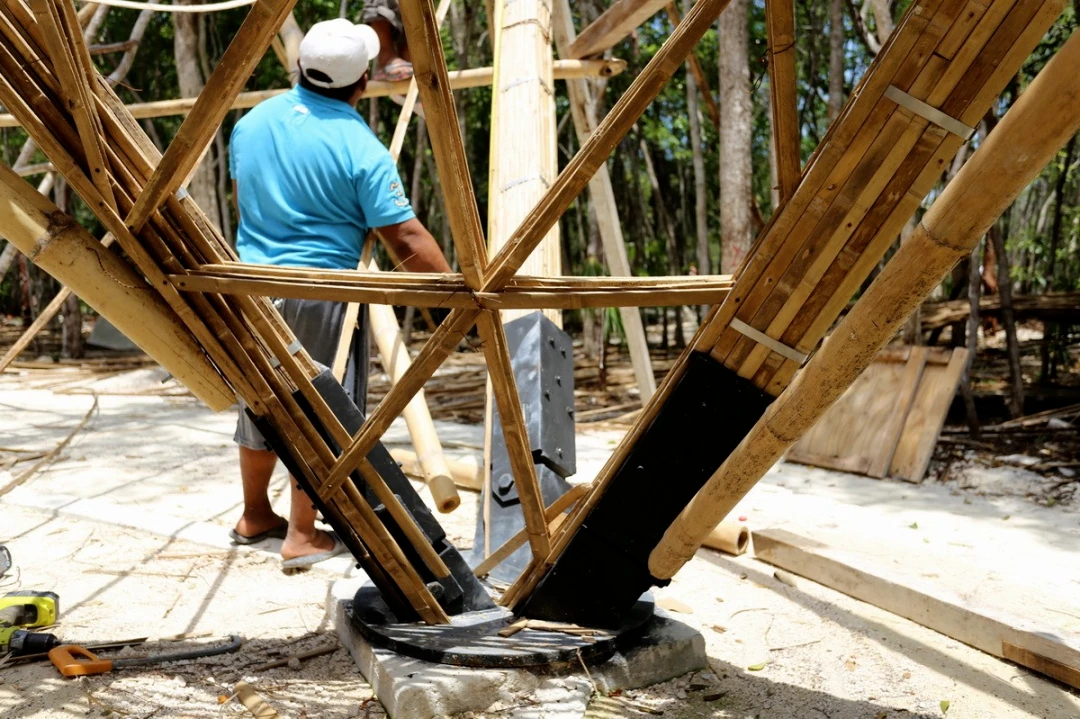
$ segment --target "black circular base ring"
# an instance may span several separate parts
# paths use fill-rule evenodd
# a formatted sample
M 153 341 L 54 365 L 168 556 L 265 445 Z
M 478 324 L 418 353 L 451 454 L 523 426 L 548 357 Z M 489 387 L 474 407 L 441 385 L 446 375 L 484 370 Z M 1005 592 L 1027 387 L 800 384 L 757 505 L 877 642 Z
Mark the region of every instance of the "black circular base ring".
M 605 661 L 636 634 L 653 615 L 654 603 L 649 593 L 644 594 L 627 614 L 624 622 L 617 629 L 596 629 L 590 637 L 559 632 L 526 628 L 507 637 L 500 636 L 499 631 L 507 628 L 516 619 L 510 611 L 501 607 L 454 616 L 448 625 L 428 625 L 420 623 L 398 624 L 375 587 L 368 582 L 358 590 L 352 602 L 346 604 L 346 613 L 352 626 L 371 643 L 403 655 L 430 662 L 461 666 L 492 668 L 553 667 L 581 662 L 596 663 Z

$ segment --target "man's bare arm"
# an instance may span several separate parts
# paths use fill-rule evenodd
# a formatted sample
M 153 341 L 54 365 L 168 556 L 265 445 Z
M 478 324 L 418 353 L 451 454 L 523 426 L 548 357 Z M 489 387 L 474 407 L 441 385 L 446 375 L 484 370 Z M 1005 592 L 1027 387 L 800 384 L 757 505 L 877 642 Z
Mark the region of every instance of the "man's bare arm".
M 451 269 L 437 242 L 418 219 L 414 218 L 404 222 L 377 228 L 379 233 L 400 261 L 405 270 L 416 272 L 450 273 Z

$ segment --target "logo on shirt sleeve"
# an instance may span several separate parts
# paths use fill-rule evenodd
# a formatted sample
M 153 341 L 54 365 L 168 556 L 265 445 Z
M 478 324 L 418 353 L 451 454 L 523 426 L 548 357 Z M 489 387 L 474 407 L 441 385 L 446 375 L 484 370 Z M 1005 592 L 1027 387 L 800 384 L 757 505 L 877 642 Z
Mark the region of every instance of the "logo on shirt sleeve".
M 390 181 L 389 188 L 395 206 L 401 208 L 408 207 L 410 203 L 406 196 L 401 183 L 397 181 Z

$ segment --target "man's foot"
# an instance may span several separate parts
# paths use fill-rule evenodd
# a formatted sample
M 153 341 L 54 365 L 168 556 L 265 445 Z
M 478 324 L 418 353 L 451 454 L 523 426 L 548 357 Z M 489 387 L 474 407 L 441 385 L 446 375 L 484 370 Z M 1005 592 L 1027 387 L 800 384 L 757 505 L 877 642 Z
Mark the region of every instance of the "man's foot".
M 287 535 L 288 525 L 287 520 L 271 512 L 265 516 L 251 517 L 243 515 L 234 529 L 230 531 L 230 537 L 235 543 L 243 545 L 254 544 L 270 538 L 284 539 Z
M 408 80 L 413 77 L 413 68 L 412 64 L 399 57 L 393 59 L 373 72 L 371 79 L 375 81 L 390 82 L 396 82 Z
M 300 533 L 290 533 L 282 547 L 281 554 L 283 559 L 282 564 L 283 571 L 292 571 L 305 569 L 345 552 L 346 548 L 343 542 L 334 533 L 317 530 L 313 536 L 298 535 Z

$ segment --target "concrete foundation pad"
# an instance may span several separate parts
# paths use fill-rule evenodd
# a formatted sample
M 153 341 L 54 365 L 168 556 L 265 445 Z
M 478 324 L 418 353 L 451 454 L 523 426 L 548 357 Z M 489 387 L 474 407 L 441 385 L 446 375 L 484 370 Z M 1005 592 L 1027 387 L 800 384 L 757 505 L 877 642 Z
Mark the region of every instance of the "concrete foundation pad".
M 634 689 L 661 682 L 708 666 L 703 637 L 695 630 L 673 619 L 660 608 L 635 646 L 588 670 L 588 675 L 580 668 L 557 673 L 523 669 L 479 669 L 436 664 L 406 657 L 372 645 L 353 628 L 348 615 L 348 606 L 357 590 L 367 579 L 361 576 L 335 581 L 328 598 L 328 609 L 343 645 L 347 647 L 389 715 L 395 719 L 427 719 L 471 711 L 505 711 L 510 716 L 522 719 L 563 717 L 567 719 L 583 717 L 595 686 L 598 692 L 605 694 L 618 689 Z

